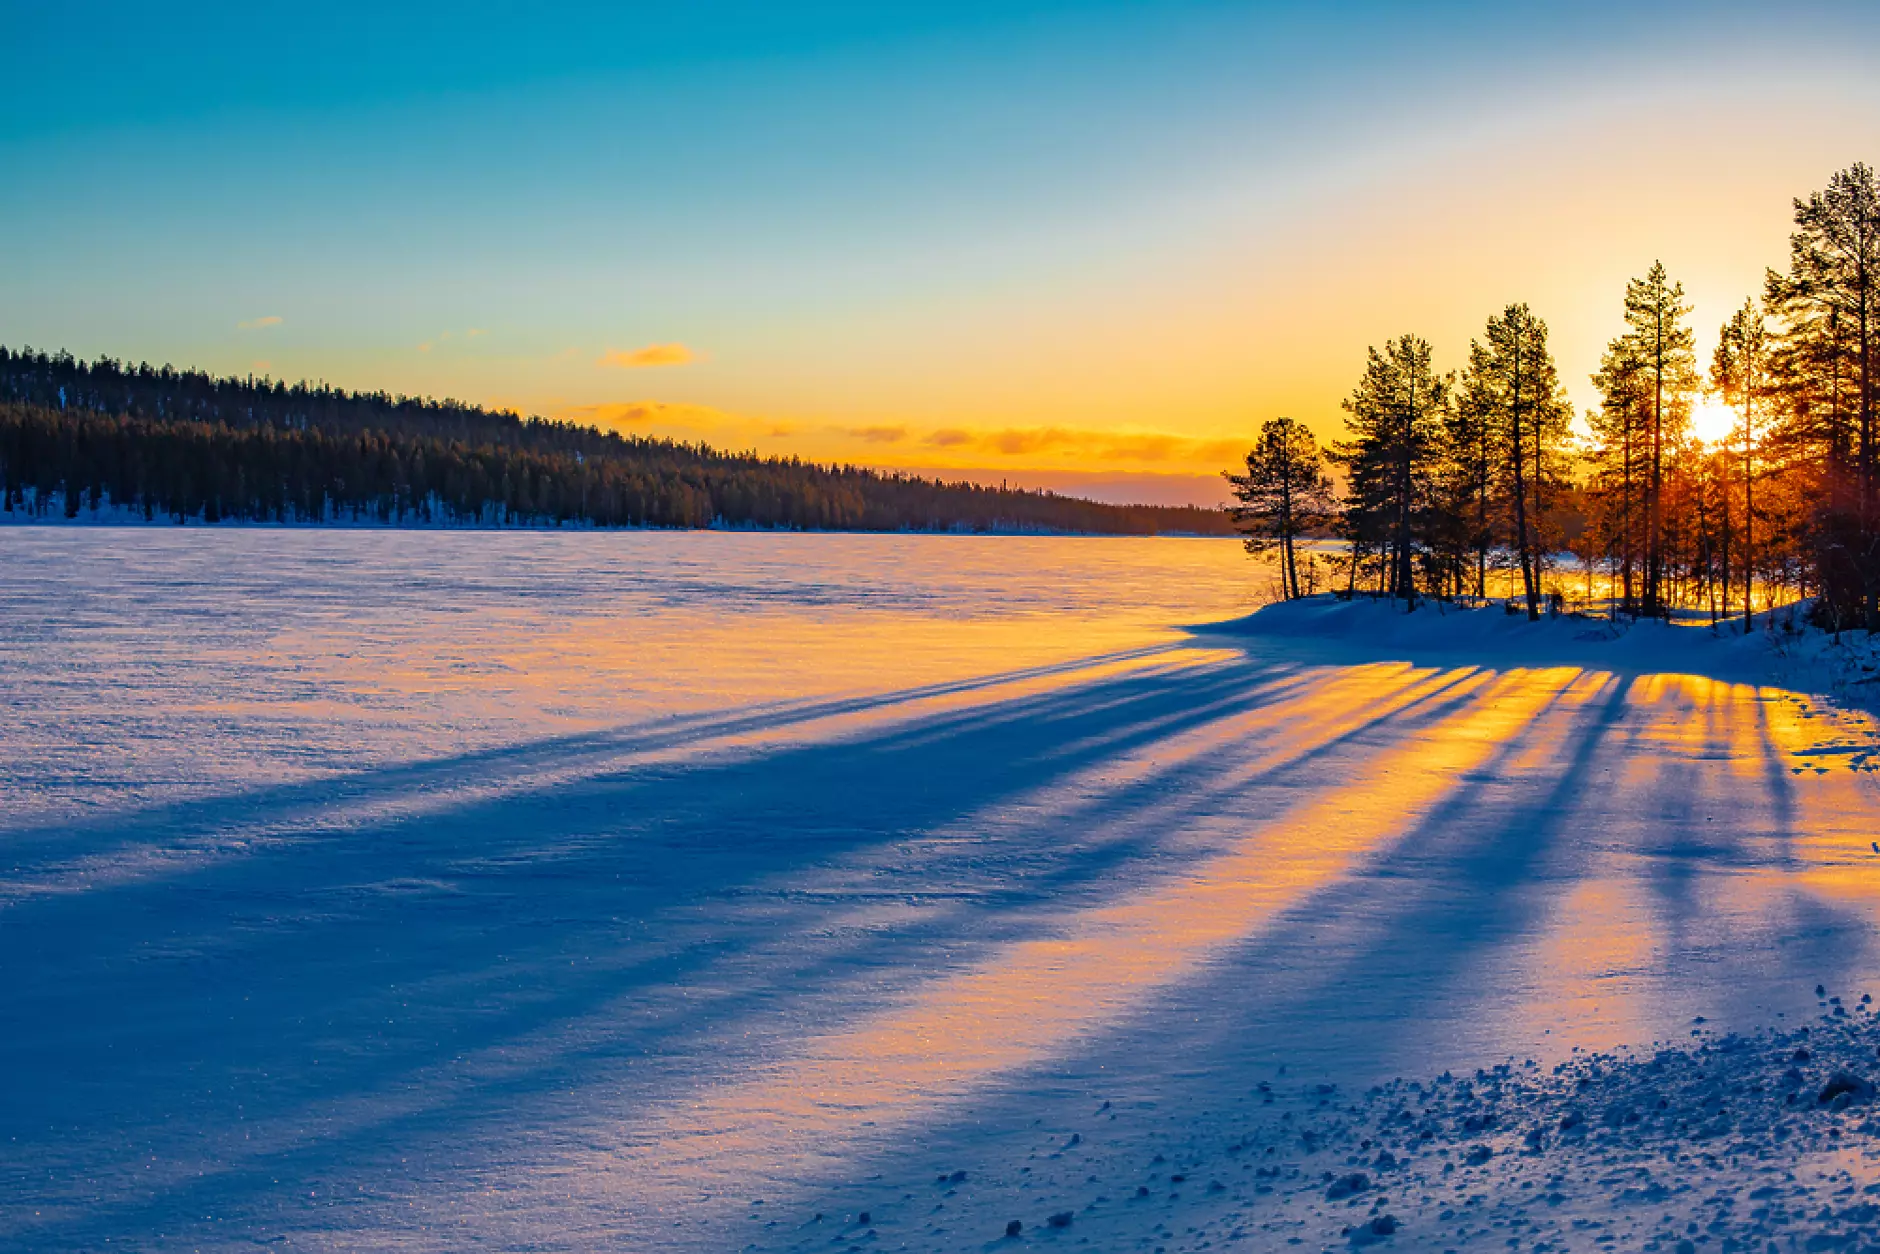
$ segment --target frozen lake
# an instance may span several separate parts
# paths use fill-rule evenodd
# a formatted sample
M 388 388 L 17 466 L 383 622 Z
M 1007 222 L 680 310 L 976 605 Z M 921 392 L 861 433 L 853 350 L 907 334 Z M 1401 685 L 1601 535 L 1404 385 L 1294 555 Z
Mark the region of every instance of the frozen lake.
M 1204 1238 L 1105 1214 L 1123 1164 L 1203 1135 L 1264 1082 L 1369 1082 L 1670 1039 L 1812 1013 L 1817 981 L 1847 992 L 1875 974 L 1876 788 L 1857 753 L 1872 724 L 1790 692 L 1699 677 L 1401 660 L 1182 630 L 1256 608 L 1269 580 L 1231 541 L 722 534 L 583 534 L 15 528 L 0 534 L 0 980 L 0 1244 L 33 1248 L 548 1249 L 830 1249 L 835 1220 L 887 1248 L 980 1248 L 1010 1214 L 1092 1206 L 1063 1237 L 1195 1249 Z M 941 1206 L 913 1190 L 958 1169 L 978 1188 Z

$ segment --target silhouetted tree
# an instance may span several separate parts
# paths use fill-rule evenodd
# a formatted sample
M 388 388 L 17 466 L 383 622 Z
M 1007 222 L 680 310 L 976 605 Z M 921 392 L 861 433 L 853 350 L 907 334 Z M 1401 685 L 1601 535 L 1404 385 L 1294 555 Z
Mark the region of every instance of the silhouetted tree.
M 1602 393 L 1602 407 L 1593 423 L 1602 475 L 1601 492 L 1623 494 L 1616 511 L 1620 519 L 1626 609 L 1658 617 L 1666 611 L 1664 534 L 1667 465 L 1685 439 L 1696 378 L 1692 334 L 1683 321 L 1689 312 L 1681 285 L 1670 281 L 1661 263 L 1654 263 L 1645 278 L 1629 281 L 1623 306 L 1627 330 L 1610 343 L 1594 381 Z M 1642 586 L 1636 597 L 1632 581 L 1635 554 L 1642 559 Z
M 1825 190 L 1795 201 L 1788 271 L 1768 273 L 1765 290 L 1767 304 L 1780 323 L 1770 368 L 1784 410 L 1776 435 L 1783 450 L 1811 463 L 1807 491 L 1814 501 L 1810 533 L 1824 616 L 1835 629 L 1858 622 L 1880 631 L 1880 451 L 1876 407 L 1880 400 L 1880 187 L 1870 166 L 1857 164 L 1834 175 Z
M 1493 394 L 1479 383 L 1486 378 L 1486 350 L 1472 342 L 1470 363 L 1447 414 L 1441 476 L 1442 510 L 1448 521 L 1446 531 L 1456 550 L 1457 590 L 1467 587 L 1477 597 L 1487 596 L 1487 571 L 1500 536 L 1500 505 L 1497 495 L 1497 473 L 1503 462 L 1504 426 L 1496 421 Z
M 1321 453 L 1310 431 L 1290 418 L 1282 417 L 1265 422 L 1258 441 L 1245 457 L 1246 474 L 1225 474 L 1238 504 L 1228 508 L 1250 554 L 1258 556 L 1279 549 L 1284 596 L 1290 600 L 1302 595 L 1295 557 L 1295 539 L 1323 525 L 1335 510 L 1331 481 L 1324 471 Z
M 1721 328 L 1711 367 L 1712 383 L 1726 404 L 1736 411 L 1738 422 L 1733 437 L 1740 443 L 1743 498 L 1742 527 L 1742 552 L 1745 635 L 1751 630 L 1754 614 L 1755 553 L 1755 486 L 1759 437 L 1757 430 L 1758 408 L 1768 390 L 1766 376 L 1767 340 L 1762 312 L 1755 300 L 1747 300 Z M 1729 553 L 1731 541 L 1728 481 L 1720 504 L 1723 511 L 1722 615 L 1730 616 L 1730 586 Z
M 1481 452 L 1469 451 L 1483 459 L 1484 496 L 1500 504 L 1507 524 L 1504 536 L 1522 575 L 1524 597 L 1530 618 L 1540 617 L 1543 572 L 1550 549 L 1546 523 L 1550 494 L 1564 476 L 1571 413 L 1547 344 L 1547 326 L 1524 304 L 1513 304 L 1488 322 L 1483 340 L 1472 342 L 1470 361 L 1459 388 L 1457 409 L 1471 415 L 1464 425 L 1479 424 Z
M 1417 604 L 1416 557 L 1426 550 L 1426 523 L 1436 498 L 1435 485 L 1441 456 L 1450 382 L 1433 371 L 1431 345 L 1419 337 L 1407 334 L 1369 351 L 1366 369 L 1352 395 L 1344 401 L 1350 438 L 1334 446 L 1332 458 L 1347 470 L 1345 520 L 1347 533 L 1355 543 L 1385 553 L 1384 589 L 1390 596 L 1402 596 L 1412 609 Z

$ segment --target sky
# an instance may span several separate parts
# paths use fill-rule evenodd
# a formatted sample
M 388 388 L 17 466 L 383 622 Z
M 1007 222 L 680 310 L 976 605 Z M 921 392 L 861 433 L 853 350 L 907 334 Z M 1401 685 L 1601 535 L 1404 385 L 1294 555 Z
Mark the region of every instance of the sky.
M 1660 258 L 1688 290 L 1703 361 L 1723 318 L 1784 261 L 1792 201 L 1854 161 L 1880 162 L 1880 5 L 1578 4 L 864 3 L 155 5 L 0 0 L 9 55 L 0 104 L 0 343 L 461 399 L 722 446 L 1050 487 L 1104 498 L 1211 503 L 1262 420 L 1288 414 L 1333 439 L 1368 346 L 1411 330 L 1455 368 L 1491 313 L 1524 300 L 1549 322 L 1562 376 L 1581 407 L 1629 278 Z

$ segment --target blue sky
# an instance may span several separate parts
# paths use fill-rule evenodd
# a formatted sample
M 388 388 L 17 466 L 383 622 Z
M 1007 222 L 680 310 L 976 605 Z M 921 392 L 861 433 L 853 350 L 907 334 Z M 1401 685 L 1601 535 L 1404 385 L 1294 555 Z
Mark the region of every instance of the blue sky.
M 1854 159 L 1880 160 L 1880 11 L 1870 5 L 1813 6 L 1056 4 L 290 6 L 0 3 L 17 69 L 0 80 L 0 196 L 0 341 L 483 400 L 742 446 L 895 464 L 1195 478 L 1260 419 L 1289 411 L 1328 432 L 1367 342 L 1414 328 L 1457 364 L 1471 332 L 1506 300 L 1530 299 L 1554 324 L 1563 373 L 1581 389 L 1626 277 L 1662 254 L 1698 297 L 1700 340 L 1781 254 L 1788 200 Z M 684 345 L 657 367 L 609 366 L 660 345 Z

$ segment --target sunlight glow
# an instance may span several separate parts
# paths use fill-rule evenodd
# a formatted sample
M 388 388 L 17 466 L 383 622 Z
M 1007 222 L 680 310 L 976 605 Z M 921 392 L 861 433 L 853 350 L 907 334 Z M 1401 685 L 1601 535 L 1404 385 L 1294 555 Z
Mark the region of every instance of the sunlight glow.
M 1691 434 L 1706 446 L 1715 447 L 1729 440 L 1739 421 L 1739 414 L 1719 396 L 1705 393 L 1699 397 L 1693 406 L 1691 418 Z

